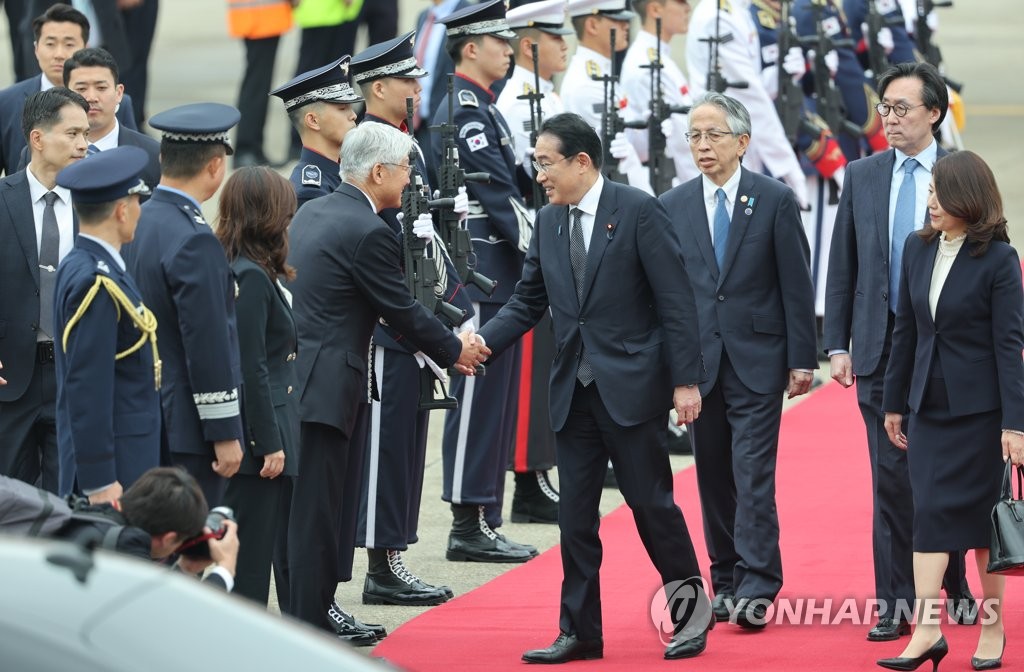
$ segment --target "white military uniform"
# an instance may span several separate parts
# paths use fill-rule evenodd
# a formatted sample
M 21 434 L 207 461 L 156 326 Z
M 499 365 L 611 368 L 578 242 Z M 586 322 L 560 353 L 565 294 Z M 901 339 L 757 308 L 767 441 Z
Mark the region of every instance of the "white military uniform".
M 657 60 L 658 39 L 654 34 L 641 30 L 626 53 L 620 78 L 622 94 L 627 103 L 626 118 L 646 118 L 650 112 L 651 69 L 641 67 Z M 674 160 L 676 171 L 676 178 L 682 183 L 700 175 L 685 137 L 688 127 L 688 119 L 686 114 L 672 114 L 671 118 L 673 127 L 672 134 L 666 141 L 666 155 Z M 669 44 L 661 41 L 661 59 L 663 66 L 661 72 L 662 95 L 666 104 L 672 106 L 689 106 L 692 101 L 689 85 L 684 74 L 671 57 Z M 644 130 L 628 130 L 627 136 L 637 150 L 642 161 L 648 161 L 648 133 Z
M 750 114 L 752 129 L 751 139 L 744 163 L 751 170 L 766 170 L 776 178 L 788 178 L 786 183 L 793 188 L 800 202 L 807 203 L 806 182 L 798 160 L 786 137 L 772 99 L 763 83 L 760 39 L 749 10 L 750 0 L 721 0 L 720 35 L 732 34 L 734 39 L 718 46 L 720 70 L 725 79 L 732 81 L 745 81 L 750 85 L 744 89 L 729 88 L 725 93 L 743 104 Z M 686 57 L 693 96 L 697 97 L 705 92 L 709 65 L 708 44 L 699 39 L 715 36 L 717 0 L 701 0 L 692 13 L 687 41 Z
M 561 91 L 570 93 L 565 99 L 565 111 L 579 114 L 600 135 L 601 129 L 602 114 L 604 107 L 604 82 L 592 80 L 591 75 L 602 76 L 612 71 L 612 61 L 601 54 L 579 44 L 569 64 L 563 79 Z M 616 91 L 617 98 L 621 95 L 617 86 Z
M 528 152 L 531 146 L 530 141 L 532 125 L 530 101 L 526 99 L 519 99 L 518 96 L 533 93 L 536 80 L 533 72 L 521 66 L 516 65 L 511 76 L 505 85 L 495 104 L 505 119 L 511 131 L 517 165 L 523 165 L 527 173 L 533 175 Z M 544 96 L 541 102 L 542 120 L 565 111 L 564 104 L 554 89 L 554 83 L 540 78 L 540 92 Z

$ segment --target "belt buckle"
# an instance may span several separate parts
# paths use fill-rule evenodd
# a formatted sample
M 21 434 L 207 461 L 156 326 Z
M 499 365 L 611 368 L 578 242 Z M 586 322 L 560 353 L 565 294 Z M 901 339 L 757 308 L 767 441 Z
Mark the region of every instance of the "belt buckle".
M 42 341 L 37 343 L 37 354 L 38 362 L 42 364 L 51 363 L 55 361 L 54 341 Z

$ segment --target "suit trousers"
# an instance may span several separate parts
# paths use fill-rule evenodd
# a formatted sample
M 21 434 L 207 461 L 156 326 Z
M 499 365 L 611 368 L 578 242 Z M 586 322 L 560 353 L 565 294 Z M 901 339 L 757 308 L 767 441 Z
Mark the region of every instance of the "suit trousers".
M 700 415 L 693 425 L 693 446 L 698 485 L 704 521 L 705 538 L 710 559 L 712 584 L 716 594 L 730 594 L 740 597 L 774 599 L 782 585 L 782 564 L 779 543 L 779 524 L 775 498 L 775 474 L 782 406 L 782 393 L 757 394 L 743 384 L 723 349 L 717 381 L 704 399 Z
M 237 129 L 235 150 L 237 154 L 254 154 L 259 159 L 263 160 L 264 129 L 267 115 L 269 99 L 267 93 L 272 87 L 273 72 L 280 36 L 258 39 L 245 39 L 246 66 L 240 88 L 237 106 L 242 114 Z
M 182 468 L 195 478 L 208 504 L 212 508 L 222 504 L 228 480 L 213 471 L 212 466 L 214 452 L 212 444 L 207 444 L 209 448 L 209 455 L 202 455 L 190 453 L 170 452 L 170 464 Z
M 233 509 L 239 528 L 240 547 L 237 562 L 233 592 L 266 607 L 269 593 L 269 583 L 272 563 L 278 570 L 284 569 L 276 560 L 286 550 L 287 518 L 290 507 L 284 500 L 284 494 L 291 495 L 290 476 L 279 476 L 273 479 L 262 478 L 257 474 L 245 474 L 237 473 L 228 482 L 223 503 Z M 277 587 L 282 585 L 283 572 L 277 571 L 275 577 Z
M 121 10 L 126 36 L 131 54 L 131 65 L 120 72 L 121 83 L 125 85 L 125 91 L 131 95 L 134 117 L 138 128 L 142 129 L 146 118 L 145 107 L 148 90 L 148 62 L 155 35 L 159 9 L 159 0 L 146 0 L 134 8 Z
M 53 361 L 46 363 L 35 363 L 32 378 L 23 395 L 15 401 L 0 403 L 0 473 L 35 485 L 56 494 L 59 486 L 59 462 L 56 427 L 56 378 L 55 365 Z
M 602 637 L 599 570 L 602 558 L 602 545 L 599 536 L 599 508 L 609 457 L 613 463 L 620 490 L 632 512 L 642 542 L 663 583 L 701 576 L 690 536 L 682 512 L 673 499 L 673 484 L 664 431 L 667 420 L 667 411 L 637 425 L 626 427 L 616 424 L 611 418 L 595 384 L 584 387 L 577 382 L 566 423 L 556 435 L 556 449 L 560 475 L 559 523 L 563 574 L 559 628 L 585 641 Z

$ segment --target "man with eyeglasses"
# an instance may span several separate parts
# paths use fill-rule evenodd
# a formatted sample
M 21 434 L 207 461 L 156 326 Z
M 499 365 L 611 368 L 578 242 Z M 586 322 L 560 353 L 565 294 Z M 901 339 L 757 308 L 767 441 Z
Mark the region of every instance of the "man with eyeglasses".
M 831 376 L 846 388 L 856 383 L 858 404 L 866 427 L 873 486 L 873 542 L 876 597 L 880 603 L 878 624 L 867 634 L 868 641 L 891 641 L 909 633 L 915 595 L 912 565 L 912 528 L 913 506 L 905 451 L 891 445 L 883 425 L 882 389 L 890 352 L 903 245 L 908 236 L 928 222 L 927 201 L 931 170 L 936 160 L 945 154 L 933 138 L 948 110 L 947 87 L 935 67 L 925 63 L 904 63 L 894 66 L 880 77 L 878 113 L 883 117 L 885 132 L 892 149 L 849 163 L 846 171 L 830 251 L 826 291 L 824 346 L 830 358 Z M 966 587 L 963 553 L 953 553 L 944 580 L 954 618 L 972 620 L 977 608 Z
M 697 305 L 701 347 L 709 378 L 699 386 L 705 407 L 692 426 L 693 448 L 715 599 L 712 606 L 717 618 L 728 619 L 747 629 L 765 628 L 767 609 L 781 589 L 783 578 L 775 495 L 775 471 L 784 391 L 790 399 L 808 392 L 817 365 L 813 290 L 809 267 L 809 250 L 796 199 L 791 190 L 776 180 L 740 167 L 751 136 L 750 115 L 740 102 L 717 92 L 708 92 L 694 100 L 686 136 L 696 164 L 702 175 L 660 196 L 679 235 L 687 272 Z

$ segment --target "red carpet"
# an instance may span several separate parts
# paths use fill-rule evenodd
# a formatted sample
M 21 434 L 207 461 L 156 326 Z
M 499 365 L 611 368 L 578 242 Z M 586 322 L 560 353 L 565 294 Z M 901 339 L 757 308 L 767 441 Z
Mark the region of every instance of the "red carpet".
M 570 669 L 641 670 L 657 666 L 707 670 L 872 670 L 876 658 L 899 655 L 905 642 L 869 643 L 864 638 L 870 626 L 863 624 L 864 601 L 873 587 L 870 541 L 870 476 L 864 430 L 853 392 L 833 383 L 783 415 L 777 488 L 785 582 L 781 598 L 816 600 L 817 610 L 810 619 L 776 616 L 765 631 L 752 633 L 729 624 L 719 624 L 710 635 L 707 652 L 689 661 L 664 661 L 659 636 L 648 616 L 650 600 L 661 585 L 638 539 L 628 507 L 622 507 L 603 517 L 601 531 L 604 547 L 602 574 L 605 650 L 604 660 L 572 663 Z M 557 547 L 473 591 L 404 624 L 379 645 L 374 653 L 411 672 L 449 672 L 522 669 L 521 652 L 549 645 L 557 633 L 560 560 Z M 676 498 L 683 510 L 707 579 L 701 520 L 693 468 L 676 474 Z M 1020 659 L 1018 637 L 1024 617 L 1024 581 L 1009 579 L 1006 594 L 1007 667 Z M 941 670 L 968 670 L 979 628 L 943 625 L 950 650 Z M 968 576 L 976 596 L 980 595 L 973 555 L 968 554 Z M 855 598 L 857 615 L 840 608 L 845 598 Z M 821 605 L 832 602 L 823 619 Z

